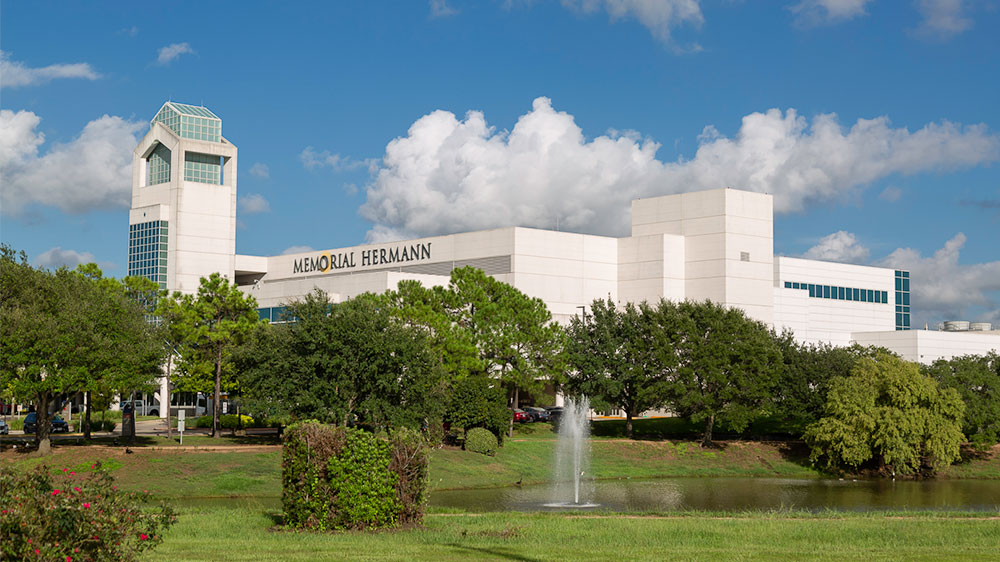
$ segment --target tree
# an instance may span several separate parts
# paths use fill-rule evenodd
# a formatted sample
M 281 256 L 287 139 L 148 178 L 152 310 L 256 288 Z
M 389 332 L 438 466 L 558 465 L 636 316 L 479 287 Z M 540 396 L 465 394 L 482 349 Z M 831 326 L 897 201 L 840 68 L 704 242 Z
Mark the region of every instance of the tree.
M 797 342 L 789 330 L 775 337 L 783 359 L 783 368 L 780 372 L 779 381 L 774 390 L 775 411 L 788 421 L 794 421 L 804 425 L 814 422 L 822 416 L 831 381 L 835 378 L 848 376 L 852 368 L 861 357 L 874 355 L 876 348 L 865 347 L 855 344 L 849 347 L 837 347 L 826 343 L 808 344 Z
M 173 315 L 172 329 L 179 335 L 181 344 L 178 348 L 182 357 L 181 366 L 189 380 L 189 384 L 197 384 L 211 376 L 213 383 L 213 414 L 212 437 L 220 437 L 219 424 L 223 375 L 224 369 L 228 369 L 228 360 L 233 349 L 241 343 L 259 321 L 256 300 L 251 296 L 243 294 L 237 286 L 218 273 L 214 273 L 207 278 L 202 278 L 197 295 L 185 295 L 178 292 L 161 300 L 157 310 L 164 315 Z
M 762 323 L 748 318 L 743 311 L 707 301 L 697 302 L 686 301 L 678 305 L 677 335 L 678 367 L 666 389 L 668 402 L 676 412 L 696 423 L 704 422 L 703 445 L 711 444 L 713 427 L 716 421 L 722 421 L 735 431 L 743 431 L 755 417 L 765 412 L 782 367 L 782 357 L 769 329 Z
M 834 379 L 831 385 L 823 417 L 807 428 L 804 438 L 812 450 L 811 458 L 814 462 L 825 457 L 827 468 L 835 470 L 855 470 L 869 465 L 883 474 L 911 474 L 923 468 L 932 473 L 959 458 L 959 446 L 964 440 L 961 427 L 965 407 L 957 391 L 950 388 L 942 388 L 931 378 L 921 374 L 918 366 L 887 353 L 877 352 L 875 356 L 860 359 L 848 377 Z
M 937 360 L 930 366 L 925 368 L 925 373 L 940 383 L 943 387 L 955 389 L 961 397 L 966 407 L 963 428 L 964 434 L 974 443 L 983 447 L 1000 442 L 1000 355 L 992 352 L 984 356 L 971 355 L 958 357 L 948 360 Z
M 31 267 L 23 253 L 18 254 L 4 245 L 0 251 L 0 388 L 8 388 L 18 397 L 31 399 L 35 402 L 38 428 L 36 436 L 40 453 L 45 454 L 50 450 L 49 428 L 51 403 L 61 403 L 66 395 L 107 385 L 136 387 L 147 384 L 155 377 L 158 357 L 149 344 L 152 331 L 144 319 L 144 310 L 128 297 L 122 283 L 111 279 L 103 279 L 95 266 L 84 267 L 78 272 L 62 269 L 52 272 Z
M 509 390 L 511 408 L 519 407 L 520 391 L 539 392 L 545 381 L 561 376 L 564 369 L 563 356 L 564 333 L 558 324 L 551 322 L 551 315 L 541 299 L 530 298 L 512 286 L 488 276 L 481 270 L 469 266 L 452 270 L 446 309 L 455 323 L 470 333 L 478 350 L 484 373 L 498 378 Z M 512 421 L 508 432 L 513 435 Z
M 626 433 L 628 438 L 633 438 L 633 418 L 644 411 L 663 406 L 666 399 L 668 383 L 678 364 L 673 327 L 677 321 L 678 311 L 676 305 L 662 299 L 655 308 L 645 303 L 636 306 L 630 303 L 618 309 L 611 299 L 605 300 L 593 300 L 590 315 L 583 318 L 573 318 L 568 332 L 567 354 L 570 370 L 566 386 L 574 392 L 588 396 L 595 407 L 606 406 L 624 411 L 626 415 Z
M 312 418 L 345 426 L 363 425 L 373 429 L 406 427 L 417 429 L 432 419 L 441 420 L 444 404 L 444 372 L 431 349 L 427 334 L 403 322 L 382 296 L 366 294 L 333 305 L 325 293 L 317 290 L 301 300 L 287 305 L 296 322 L 260 329 L 235 357 L 244 377 L 248 394 L 258 404 L 265 402 L 296 419 Z
M 482 427 L 501 437 L 510 424 L 511 412 L 506 406 L 505 394 L 498 381 L 484 375 L 475 375 L 453 382 L 449 404 L 445 418 L 454 427 L 459 428 L 466 432 L 475 427 Z

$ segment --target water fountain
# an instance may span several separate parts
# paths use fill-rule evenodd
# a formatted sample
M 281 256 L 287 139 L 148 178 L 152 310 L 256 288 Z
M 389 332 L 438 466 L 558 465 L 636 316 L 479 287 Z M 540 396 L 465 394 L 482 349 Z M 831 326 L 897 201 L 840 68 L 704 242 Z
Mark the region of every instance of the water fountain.
M 545 504 L 546 507 L 575 509 L 597 507 L 598 505 L 587 500 L 593 496 L 593 480 L 589 473 L 590 450 L 589 400 L 585 397 L 574 399 L 566 399 L 559 422 L 559 426 L 554 478 L 554 502 Z

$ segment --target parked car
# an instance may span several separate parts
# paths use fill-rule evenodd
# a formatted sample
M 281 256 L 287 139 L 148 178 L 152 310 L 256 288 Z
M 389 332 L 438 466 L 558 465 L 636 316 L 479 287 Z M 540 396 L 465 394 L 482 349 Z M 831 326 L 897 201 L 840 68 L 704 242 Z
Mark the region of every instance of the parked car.
M 9 426 L 4 420 L 0 420 L 0 435 L 5 435 L 9 434 L 10 427 Z
M 531 415 L 536 422 L 546 422 L 550 420 L 550 413 L 546 409 L 538 407 L 525 407 L 524 410 Z
M 519 423 L 526 423 L 534 421 L 531 415 L 523 410 L 519 409 L 513 409 L 513 421 Z
M 50 422 L 50 433 L 57 433 L 61 432 L 65 433 L 69 433 L 69 424 L 58 415 L 54 415 Z M 37 432 L 37 416 L 36 412 L 31 412 L 24 418 L 24 434 L 32 434 Z
M 546 409 L 550 416 L 550 420 L 554 425 L 558 423 L 560 419 L 563 412 L 563 407 L 550 407 Z

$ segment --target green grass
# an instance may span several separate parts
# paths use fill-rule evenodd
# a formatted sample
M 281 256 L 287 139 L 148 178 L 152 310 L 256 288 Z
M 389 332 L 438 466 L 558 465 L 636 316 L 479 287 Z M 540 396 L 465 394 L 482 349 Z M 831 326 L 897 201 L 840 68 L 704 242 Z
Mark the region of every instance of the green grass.
M 278 512 L 253 507 L 245 509 L 215 508 L 183 508 L 176 526 L 167 533 L 164 543 L 146 558 L 153 561 L 188 560 L 270 561 L 275 560 L 539 560 L 998 560 L 997 519 L 980 516 L 937 514 L 833 514 L 783 513 L 713 514 L 683 513 L 665 517 L 521 513 L 428 515 L 423 528 L 372 533 L 306 533 L 275 530 Z
M 814 478 L 820 476 L 819 472 L 807 466 L 804 451 L 781 444 L 768 444 L 749 442 L 720 443 L 718 449 L 703 449 L 693 442 L 647 441 L 633 441 L 614 439 L 594 439 L 591 444 L 591 472 L 595 478 L 634 478 L 684 476 L 772 476 Z M 524 484 L 542 483 L 550 480 L 554 458 L 555 440 L 539 438 L 520 439 L 517 434 L 513 440 L 508 440 L 494 458 L 454 449 L 437 449 L 432 451 L 430 473 L 432 489 L 478 488 L 508 486 L 520 481 Z

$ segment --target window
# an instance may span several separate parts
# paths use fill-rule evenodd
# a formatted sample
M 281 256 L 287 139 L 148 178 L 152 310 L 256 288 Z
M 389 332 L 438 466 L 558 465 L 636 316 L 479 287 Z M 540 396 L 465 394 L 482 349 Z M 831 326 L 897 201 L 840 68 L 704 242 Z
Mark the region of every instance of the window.
M 784 282 L 784 287 L 787 288 L 792 288 L 792 284 L 793 283 L 785 281 L 787 282 Z
M 845 288 L 841 287 L 838 287 L 838 299 L 841 300 L 845 300 Z

